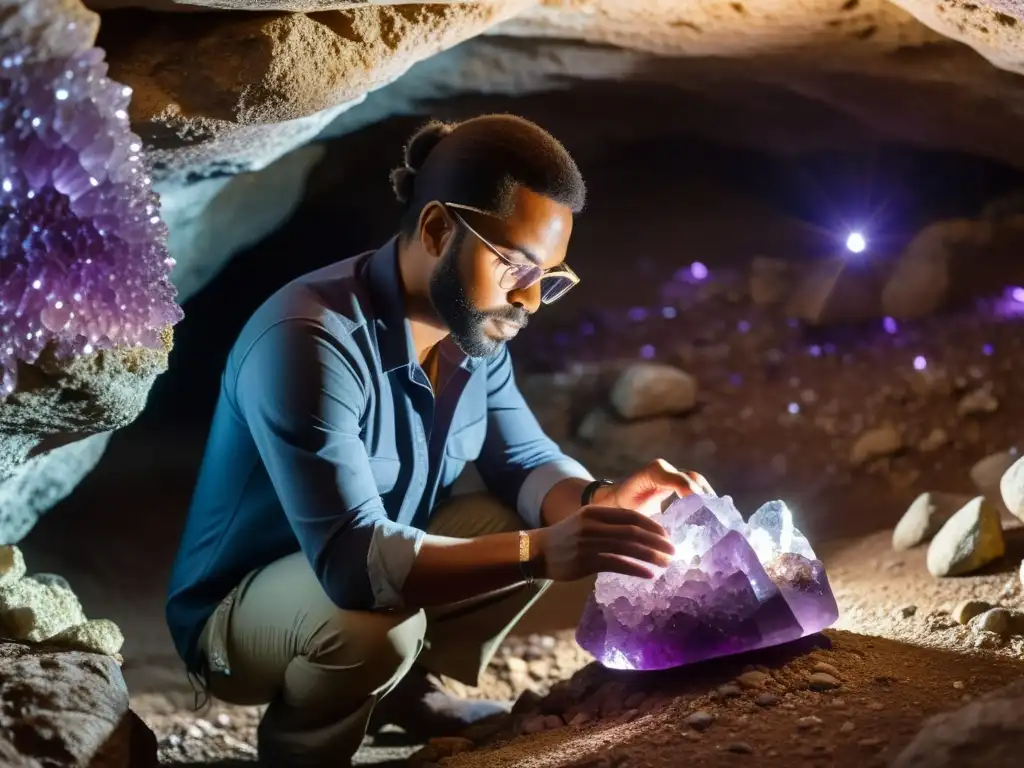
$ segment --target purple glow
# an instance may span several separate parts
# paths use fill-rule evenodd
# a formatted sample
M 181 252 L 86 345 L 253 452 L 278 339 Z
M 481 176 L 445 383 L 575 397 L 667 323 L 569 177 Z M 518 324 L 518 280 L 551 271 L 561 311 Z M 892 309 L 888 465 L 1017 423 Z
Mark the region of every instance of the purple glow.
M 800 407 L 798 403 L 792 402 L 788 406 L 787 410 L 790 414 L 795 415 L 800 412 Z
M 895 319 L 891 317 L 885 317 L 883 321 L 883 327 L 886 332 L 890 334 L 896 334 L 898 330 L 898 325 Z
M 1024 287 L 1014 287 L 1010 289 L 1010 295 L 1013 300 L 1019 303 L 1024 304 Z
M 554 339 L 555 343 L 559 346 L 567 346 L 570 342 L 569 335 L 564 332 L 559 332 L 554 335 Z
M 690 496 L 677 501 L 655 519 L 666 528 L 677 549 L 672 563 L 652 580 L 600 573 L 576 631 L 577 642 L 607 668 L 643 670 L 665 669 L 781 644 L 821 631 L 835 622 L 839 613 L 824 567 L 794 523 L 791 511 L 779 500 L 764 505 L 745 523 L 729 497 Z
M 707 267 L 702 262 L 694 262 L 690 268 L 691 275 L 697 280 L 703 280 L 708 277 L 709 271 Z
M 741 374 L 734 373 L 730 375 L 729 380 L 730 384 L 734 386 L 741 386 L 743 383 L 743 378 Z
M 926 369 L 927 365 L 927 361 L 925 357 L 919 355 L 914 358 L 913 365 L 914 369 L 918 371 L 922 371 Z
M 655 355 L 655 346 L 648 344 L 641 347 L 640 352 L 640 356 L 644 359 L 648 360 L 652 359 Z
M 744 320 L 739 322 L 737 328 L 740 333 L 745 334 L 749 332 L 751 328 L 751 325 L 748 321 Z
M 646 319 L 648 313 L 646 309 L 642 307 L 633 307 L 628 312 L 629 320 L 635 322 L 640 322 Z
M 663 307 L 661 312 L 663 317 L 667 319 L 672 319 L 677 316 L 677 312 L 675 308 L 668 306 Z
M 994 354 L 994 347 L 990 344 L 985 344 L 982 348 L 982 353 L 986 356 L 990 356 Z
M 580 331 L 582 335 L 587 336 L 593 335 L 595 331 L 595 327 L 593 323 L 585 321 L 580 326 Z
M 812 345 L 808 351 L 811 356 L 816 358 L 821 356 L 822 352 L 822 348 L 817 345 Z

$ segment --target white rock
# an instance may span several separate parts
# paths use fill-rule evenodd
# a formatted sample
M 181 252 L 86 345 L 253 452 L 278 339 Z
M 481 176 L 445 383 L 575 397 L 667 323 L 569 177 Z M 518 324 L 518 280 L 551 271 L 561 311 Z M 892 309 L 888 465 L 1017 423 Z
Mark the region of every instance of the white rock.
M 993 503 L 1002 512 L 1007 511 L 1005 507 L 1001 492 L 1001 481 L 1007 472 L 1020 457 L 1016 452 L 1004 451 L 987 456 L 974 464 L 969 473 L 971 479 L 979 492 Z
M 84 624 L 87 620 L 81 605 L 73 592 L 52 584 L 42 584 L 31 579 L 23 579 L 15 583 L 0 588 L 0 632 L 11 639 L 35 642 L 46 640 L 75 625 Z
M 896 453 L 903 448 L 903 439 L 896 427 L 890 424 L 886 424 L 862 433 L 855 442 L 851 450 L 851 462 L 855 465 L 861 465 L 873 459 L 888 456 Z
M 1007 610 L 1000 608 L 992 608 L 970 619 L 969 625 L 976 631 L 991 632 L 1004 637 L 1010 633 L 1010 615 Z
M 124 642 L 124 636 L 117 624 L 107 619 L 94 619 L 68 628 L 48 640 L 54 644 L 79 650 L 90 651 L 111 656 L 115 656 L 120 650 Z
M 936 427 L 923 439 L 918 443 L 918 449 L 924 453 L 929 453 L 940 449 L 949 443 L 949 437 L 946 431 L 942 428 Z
M 938 492 L 926 492 L 918 496 L 900 520 L 893 531 L 892 544 L 894 550 L 901 551 L 909 549 L 930 540 L 955 513 L 971 500 L 971 496 Z
M 693 409 L 697 401 L 697 380 L 688 373 L 668 365 L 642 363 L 632 365 L 621 374 L 611 391 L 611 402 L 618 414 L 625 419 L 637 419 L 665 415 L 683 414 Z
M 1024 522 L 1024 456 L 1016 460 L 1003 474 L 1000 481 L 1000 494 L 1005 505 L 1009 512 Z
M 927 553 L 927 566 L 930 573 L 936 577 L 962 575 L 976 570 L 1002 556 L 1006 550 L 1002 531 L 999 510 L 982 496 L 973 499 L 952 516 L 932 540 Z
M 15 583 L 24 577 L 26 572 L 26 567 L 23 555 L 18 547 L 13 545 L 0 546 L 0 587 Z
M 976 600 L 966 600 L 959 603 L 953 610 L 951 616 L 956 622 L 962 625 L 967 625 L 971 620 L 989 610 L 994 606 L 984 601 Z

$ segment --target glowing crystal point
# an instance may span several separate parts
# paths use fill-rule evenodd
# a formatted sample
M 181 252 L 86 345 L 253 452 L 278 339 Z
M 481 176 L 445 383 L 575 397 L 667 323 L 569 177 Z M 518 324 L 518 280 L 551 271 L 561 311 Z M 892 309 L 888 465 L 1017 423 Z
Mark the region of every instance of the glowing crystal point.
M 140 139 L 131 132 L 127 112 L 131 89 L 107 78 L 103 51 L 92 47 L 62 58 L 38 59 L 31 50 L 14 51 L 7 40 L 0 59 L 0 401 L 16 388 L 17 361 L 34 362 L 49 344 L 59 359 L 115 346 L 161 347 L 161 332 L 183 317 L 168 277 L 171 264 L 166 248 L 167 230 L 159 215 L 159 204 L 142 160 Z M 74 23 L 65 26 L 65 46 L 54 40 L 56 50 L 76 51 L 79 33 Z
M 745 523 L 729 497 L 691 496 L 677 501 L 655 518 L 668 530 L 677 550 L 673 563 L 652 581 L 608 573 L 599 575 L 576 632 L 577 642 L 603 665 L 618 669 L 654 670 L 668 668 L 784 643 L 822 630 L 836 621 L 839 612 L 822 564 L 793 522 L 792 514 L 782 501 L 766 503 Z

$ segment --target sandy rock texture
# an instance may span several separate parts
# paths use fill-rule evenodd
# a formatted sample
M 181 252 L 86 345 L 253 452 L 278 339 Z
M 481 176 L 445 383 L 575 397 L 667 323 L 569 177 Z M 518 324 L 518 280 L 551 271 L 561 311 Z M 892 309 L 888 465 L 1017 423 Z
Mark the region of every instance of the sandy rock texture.
M 45 765 L 57 768 L 77 766 L 103 766 L 107 768 L 148 768 L 156 765 L 156 742 L 152 732 L 130 711 L 128 692 L 119 668 L 113 659 L 95 654 L 30 647 L 26 645 L 0 642 L 0 700 L 5 704 L 0 710 L 0 763 L 17 768 Z

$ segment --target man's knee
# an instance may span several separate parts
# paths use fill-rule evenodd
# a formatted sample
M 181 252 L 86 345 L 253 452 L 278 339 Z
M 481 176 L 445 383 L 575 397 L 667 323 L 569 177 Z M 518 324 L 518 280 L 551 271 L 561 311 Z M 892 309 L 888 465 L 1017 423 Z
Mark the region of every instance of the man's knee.
M 341 675 L 348 673 L 359 679 L 358 687 L 367 688 L 367 695 L 400 679 L 410 668 L 422 649 L 427 627 L 426 617 L 422 609 L 417 611 L 371 612 L 338 611 L 330 616 L 313 635 L 303 655 L 308 662 L 316 666 L 338 669 Z

